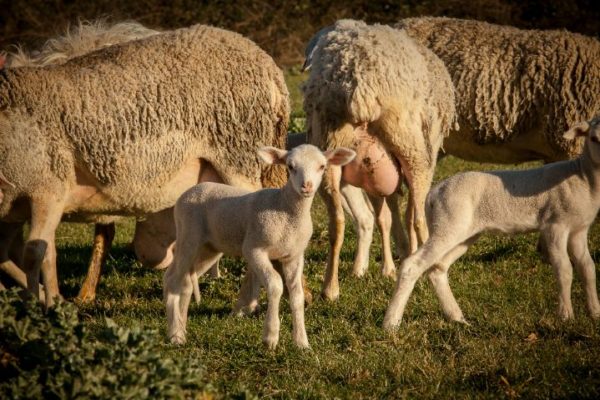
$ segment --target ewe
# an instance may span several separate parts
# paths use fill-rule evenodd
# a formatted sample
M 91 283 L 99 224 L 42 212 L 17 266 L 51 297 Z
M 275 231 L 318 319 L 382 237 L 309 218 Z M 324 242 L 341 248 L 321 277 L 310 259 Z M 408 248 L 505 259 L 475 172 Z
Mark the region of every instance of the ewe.
M 590 121 L 577 124 L 564 134 L 565 140 L 572 140 L 579 136 L 586 136 L 583 152 L 577 159 L 548 164 L 540 168 L 521 171 L 469 172 L 456 175 L 442 182 L 432 189 L 428 196 L 426 204 L 430 237 L 420 249 L 404 261 L 399 269 L 397 286 L 384 319 L 384 327 L 390 330 L 399 324 L 407 301 L 416 281 L 423 273 L 427 272 L 447 318 L 456 321 L 465 321 L 463 315 L 451 291 L 448 281 L 448 269 L 453 262 L 466 252 L 469 246 L 484 232 L 514 233 L 539 231 L 545 241 L 550 262 L 556 273 L 559 289 L 558 315 L 566 320 L 574 317 L 570 295 L 572 279 L 572 261 L 581 276 L 586 294 L 588 311 L 593 318 L 600 318 L 600 309 L 596 289 L 595 266 L 588 249 L 587 233 L 600 208 L 600 117 L 596 117 Z
M 260 283 L 267 288 L 268 305 L 262 341 L 270 348 L 276 347 L 279 337 L 279 303 L 283 290 L 282 277 L 273 266 L 272 261 L 281 261 L 283 275 L 289 293 L 293 322 L 293 340 L 300 347 L 309 347 L 304 324 L 304 296 L 302 288 L 303 254 L 313 231 L 310 210 L 315 192 L 319 188 L 326 165 L 343 166 L 356 156 L 352 150 L 341 148 L 323 153 L 312 145 L 302 145 L 288 152 L 272 147 L 262 147 L 258 153 L 267 164 L 287 164 L 290 179 L 282 189 L 266 189 L 255 192 L 216 183 L 202 183 L 190 189 L 181 196 L 175 205 L 176 243 L 173 262 L 164 276 L 164 288 L 168 325 L 168 336 L 173 343 L 185 343 L 187 312 L 193 289 L 192 276 L 204 274 L 224 254 L 244 257 L 248 263 L 248 275 L 253 278 L 244 280 L 236 310 L 256 308 Z

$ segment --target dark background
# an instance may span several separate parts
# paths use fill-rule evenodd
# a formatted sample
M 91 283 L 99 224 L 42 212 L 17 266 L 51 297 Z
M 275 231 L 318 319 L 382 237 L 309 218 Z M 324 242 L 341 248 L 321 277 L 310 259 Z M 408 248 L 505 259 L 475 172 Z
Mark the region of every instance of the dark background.
M 38 46 L 47 38 L 63 31 L 67 25 L 81 19 L 105 18 L 111 21 L 136 20 L 151 28 L 174 28 L 200 23 L 211 24 L 239 32 L 251 38 L 274 57 L 280 65 L 285 66 L 301 62 L 304 45 L 314 32 L 340 18 L 349 17 L 374 22 L 394 22 L 404 17 L 428 15 L 470 18 L 525 28 L 562 28 L 596 37 L 600 36 L 600 5 L 597 0 L 560 1 L 556 0 L 451 0 L 425 1 L 421 0 L 393 1 L 344 1 L 336 0 L 327 2 L 304 0 L 291 1 L 275 0 L 268 1 L 230 0 L 206 1 L 180 0 L 109 0 L 87 1 L 63 0 L 0 0 L 0 49 L 7 49 L 9 45 L 19 43 L 27 47 Z

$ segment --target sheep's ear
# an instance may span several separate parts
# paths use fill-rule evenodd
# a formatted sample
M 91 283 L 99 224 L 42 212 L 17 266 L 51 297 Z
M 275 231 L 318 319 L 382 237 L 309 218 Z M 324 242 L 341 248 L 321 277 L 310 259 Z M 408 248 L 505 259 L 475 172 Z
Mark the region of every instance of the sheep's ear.
M 15 188 L 15 185 L 11 182 L 0 172 L 0 188 L 3 187 L 8 186 L 14 188 Z
M 259 156 L 265 163 L 270 164 L 285 164 L 288 152 L 288 151 L 280 149 L 273 147 L 268 146 L 259 148 L 257 152 Z
M 6 63 L 6 54 L 2 52 L 1 54 L 0 52 L 0 69 L 1 71 L 4 67 Z
M 327 159 L 329 164 L 333 165 L 342 166 L 347 164 L 353 160 L 356 156 L 356 152 L 352 150 L 347 148 L 342 147 L 333 150 L 329 150 L 324 153 Z
M 589 130 L 590 126 L 588 122 L 584 121 L 576 124 L 563 134 L 563 138 L 568 140 L 572 140 L 578 137 L 585 136 L 586 136 Z

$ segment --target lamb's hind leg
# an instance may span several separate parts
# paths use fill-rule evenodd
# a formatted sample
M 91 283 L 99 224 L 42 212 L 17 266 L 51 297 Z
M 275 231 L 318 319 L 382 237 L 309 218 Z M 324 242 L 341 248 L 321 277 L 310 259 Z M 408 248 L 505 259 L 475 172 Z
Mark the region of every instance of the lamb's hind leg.
M 384 328 L 388 330 L 393 330 L 399 325 L 407 302 L 416 282 L 420 276 L 432 266 L 438 263 L 448 251 L 454 248 L 457 244 L 449 242 L 448 238 L 435 238 L 430 240 L 415 253 L 404 260 L 399 269 L 396 288 L 389 305 L 384 318 Z
M 574 265 L 582 281 L 586 297 L 586 305 L 589 313 L 592 318 L 600 318 L 600 304 L 598 298 L 596 286 L 596 275 L 594 262 L 589 252 L 587 240 L 588 230 L 585 229 L 570 235 L 568 242 L 568 251 Z
M 469 247 L 476 239 L 475 237 L 458 245 L 444 256 L 439 263 L 435 264 L 429 271 L 429 278 L 434 288 L 436 294 L 439 300 L 445 316 L 452 321 L 467 323 L 459 306 L 450 288 L 448 278 L 448 271 L 450 266 L 467 251 Z
M 558 315 L 564 320 L 572 319 L 574 315 L 571 300 L 571 290 L 573 273 L 567 250 L 567 244 L 569 233 L 565 227 L 552 226 L 543 232 L 544 237 L 544 241 L 547 247 L 548 257 L 551 264 L 555 272 L 559 288 Z
M 39 293 L 38 289 L 40 272 L 41 270 L 44 285 L 46 305 L 48 307 L 52 306 L 55 298 L 59 293 L 56 264 L 55 231 L 60 222 L 64 206 L 64 198 L 47 195 L 33 198 L 31 202 L 31 209 L 32 213 L 29 236 L 25 244 L 23 260 L 23 268 L 27 276 L 27 288 L 39 300 Z
M 391 247 L 391 240 L 390 236 L 391 232 L 392 218 L 391 212 L 388 206 L 385 198 L 378 196 L 369 196 L 373 206 L 377 221 L 381 236 L 382 246 L 382 256 L 383 260 L 382 275 L 389 277 L 395 277 L 395 269 Z

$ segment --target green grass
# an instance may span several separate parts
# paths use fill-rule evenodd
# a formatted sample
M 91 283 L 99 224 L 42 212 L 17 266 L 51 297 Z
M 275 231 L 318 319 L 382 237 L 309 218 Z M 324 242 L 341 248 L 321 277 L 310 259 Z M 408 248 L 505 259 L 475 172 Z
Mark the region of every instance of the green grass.
M 545 397 L 599 398 L 600 394 L 600 325 L 586 317 L 581 285 L 575 280 L 573 294 L 576 320 L 564 324 L 556 318 L 557 290 L 552 270 L 536 253 L 537 235 L 483 237 L 450 270 L 451 286 L 471 326 L 446 322 L 428 280 L 419 281 L 409 301 L 403 322 L 396 334 L 387 334 L 381 329 L 384 313 L 395 283 L 380 275 L 380 247 L 378 237 L 372 249 L 368 275 L 359 280 L 350 275 L 355 242 L 354 232 L 348 226 L 341 262 L 341 297 L 334 303 L 317 300 L 306 309 L 306 323 L 311 350 L 299 351 L 291 342 L 291 321 L 287 301 L 282 299 L 280 344 L 276 351 L 266 351 L 260 341 L 266 303 L 263 293 L 262 312 L 254 318 L 235 318 L 229 314 L 238 292 L 244 268 L 244 261 L 227 258 L 221 265 L 224 275 L 220 280 L 201 279 L 202 304 L 192 304 L 189 314 L 188 342 L 184 347 L 163 346 L 165 354 L 202 360 L 206 365 L 205 380 L 227 397 L 249 392 L 261 397 L 392 398 L 402 397 L 449 398 Z M 107 316 L 124 326 L 142 325 L 166 333 L 166 321 L 162 299 L 162 272 L 146 270 L 137 263 L 128 247 L 133 229 L 133 221 L 117 225 L 117 236 L 99 285 L 96 303 L 80 307 L 83 318 L 93 330 Z M 90 225 L 63 224 L 58 231 L 59 271 L 62 292 L 68 299 L 76 295 L 85 273 L 93 230 Z M 318 198 L 313 209 L 314 234 L 306 253 L 306 274 L 313 293 L 318 295 L 324 272 L 328 240 L 326 216 L 323 205 Z M 462 170 L 500 168 L 496 166 L 475 164 L 448 157 L 439 162 L 436 181 Z M 296 85 L 302 78 L 297 72 L 288 73 L 296 116 L 301 116 L 299 94 Z M 596 223 L 589 238 L 594 260 L 600 262 L 600 227 Z

